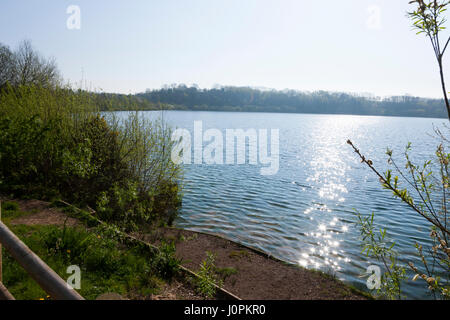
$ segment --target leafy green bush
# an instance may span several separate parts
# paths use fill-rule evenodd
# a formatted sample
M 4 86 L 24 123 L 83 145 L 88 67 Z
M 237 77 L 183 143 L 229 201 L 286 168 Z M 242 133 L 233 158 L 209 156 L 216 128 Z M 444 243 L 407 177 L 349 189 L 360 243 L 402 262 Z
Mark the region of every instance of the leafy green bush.
M 74 91 L 69 88 L 47 88 L 35 86 L 22 86 L 16 87 L 6 86 L 0 93 L 0 193 L 21 197 L 48 199 L 61 198 L 82 207 L 90 207 L 95 209 L 102 220 L 115 223 L 127 229 L 135 229 L 144 224 L 171 224 L 176 216 L 181 203 L 180 179 L 181 175 L 180 167 L 171 162 L 170 154 L 172 147 L 171 130 L 162 120 L 148 121 L 138 112 L 129 113 L 127 118 L 119 119 L 112 113 L 99 114 L 94 95 L 83 91 Z

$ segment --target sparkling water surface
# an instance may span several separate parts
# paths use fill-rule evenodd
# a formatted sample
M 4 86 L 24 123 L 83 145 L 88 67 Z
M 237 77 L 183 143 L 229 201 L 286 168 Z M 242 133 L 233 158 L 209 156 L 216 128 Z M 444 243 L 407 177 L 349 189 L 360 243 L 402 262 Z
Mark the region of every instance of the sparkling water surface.
M 279 129 L 279 172 L 271 176 L 260 175 L 261 165 L 186 165 L 182 213 L 176 221 L 178 227 L 215 234 L 264 251 L 282 260 L 309 268 L 319 269 L 334 274 L 340 279 L 367 291 L 366 278 L 360 277 L 370 264 L 381 264 L 369 260 L 361 254 L 361 245 L 358 239 L 359 230 L 355 224 L 355 210 L 367 215 L 375 212 L 377 225 L 387 227 L 388 234 L 396 241 L 401 260 L 420 264 L 415 255 L 414 241 L 429 244 L 429 227 L 425 221 L 392 196 L 390 192 L 382 189 L 378 179 L 359 159 L 346 142 L 348 138 L 383 172 L 388 168 L 386 152 L 387 147 L 393 149 L 400 162 L 407 142 L 411 142 L 413 147 L 412 157 L 420 163 L 431 158 L 438 143 L 433 136 L 433 125 L 441 126 L 447 120 L 437 119 L 366 116 L 257 113 L 170 111 L 164 111 L 163 116 L 173 127 L 189 129 L 193 136 L 194 121 L 202 121 L 203 130 L 213 128 L 221 130 L 225 139 L 225 129 Z M 423 285 L 417 282 L 407 281 L 404 290 L 408 298 L 430 298 Z M 158 117 L 160 112 L 144 112 L 146 117 Z

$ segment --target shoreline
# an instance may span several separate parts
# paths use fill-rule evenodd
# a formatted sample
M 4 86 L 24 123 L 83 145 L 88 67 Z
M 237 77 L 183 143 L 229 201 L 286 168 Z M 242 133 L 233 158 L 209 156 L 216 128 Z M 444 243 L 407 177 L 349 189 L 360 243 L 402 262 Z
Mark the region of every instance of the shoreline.
M 322 271 L 308 269 L 283 261 L 260 250 L 244 245 L 223 237 L 211 234 L 172 227 L 167 227 L 159 229 L 152 234 L 144 235 L 142 239 L 151 243 L 157 245 L 164 239 L 175 242 L 177 250 L 177 256 L 183 259 L 182 265 L 184 265 L 192 270 L 198 270 L 200 263 L 206 258 L 206 252 L 210 252 L 216 255 L 216 261 L 218 269 L 234 269 L 235 273 L 228 276 L 224 282 L 224 288 L 244 300 L 306 300 L 311 299 L 334 300 L 357 300 L 374 299 L 369 293 L 360 290 Z
M 175 107 L 176 108 L 158 109 L 123 109 L 101 110 L 101 112 L 144 112 L 148 111 L 157 112 L 178 111 L 187 112 L 203 112 L 226 113 L 243 113 L 256 114 L 254 113 L 263 114 L 283 114 L 306 115 L 314 115 L 321 116 L 319 115 L 330 116 L 348 116 L 365 117 L 402 118 L 425 119 L 444 120 L 448 119 L 444 116 L 442 117 L 424 116 L 402 115 L 392 115 L 370 114 L 362 114 L 340 113 L 325 113 L 291 112 L 269 111 L 255 111 L 221 110 L 217 110 L 209 109 L 211 110 L 195 109 L 187 109 Z
M 180 277 L 182 292 L 189 297 L 194 297 L 195 280 L 199 279 L 200 266 L 205 260 L 209 252 L 215 256 L 214 272 L 221 278 L 221 284 L 217 289 L 214 298 L 220 300 L 360 300 L 374 299 L 371 295 L 339 280 L 332 276 L 321 271 L 307 269 L 281 260 L 262 251 L 216 235 L 172 227 L 155 228 L 149 232 L 137 232 L 129 236 L 152 247 L 158 246 L 163 242 L 172 242 L 175 246 L 175 255 L 182 260 L 180 266 L 181 272 Z M 54 226 L 61 227 L 67 223 L 73 226 L 87 225 L 82 212 L 77 216 L 47 202 L 36 200 L 15 200 L 25 214 L 11 220 L 12 225 L 37 226 Z M 185 300 L 185 296 L 176 296 L 169 294 L 166 298 L 170 300 L 180 299 Z M 164 299 L 164 293 L 160 296 L 153 296 L 149 299 Z M 164 290 L 174 290 L 170 286 Z

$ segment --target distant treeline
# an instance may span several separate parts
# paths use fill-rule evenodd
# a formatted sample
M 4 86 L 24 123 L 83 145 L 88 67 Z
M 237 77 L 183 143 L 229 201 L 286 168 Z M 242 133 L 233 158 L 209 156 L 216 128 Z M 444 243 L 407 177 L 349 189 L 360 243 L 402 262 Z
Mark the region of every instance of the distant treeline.
M 94 104 L 98 107 L 100 111 L 117 111 L 140 110 L 152 110 L 169 109 L 166 107 L 160 107 L 157 103 L 153 103 L 148 100 L 138 96 L 129 94 L 103 93 L 94 93 L 90 92 L 94 100 Z
M 382 115 L 387 116 L 401 116 L 446 118 L 444 101 L 439 99 L 431 99 L 408 96 L 395 96 L 384 98 L 372 98 L 345 93 L 338 93 L 322 91 L 310 92 L 303 92 L 291 90 L 278 91 L 274 90 L 261 90 L 248 87 L 225 87 L 210 89 L 201 89 L 197 87 L 190 87 L 183 85 L 178 85 L 156 90 L 148 90 L 144 93 L 135 94 L 137 98 L 141 98 L 151 103 L 161 103 L 164 108 L 201 111 L 229 111 L 262 112 L 305 113 L 328 114 Z

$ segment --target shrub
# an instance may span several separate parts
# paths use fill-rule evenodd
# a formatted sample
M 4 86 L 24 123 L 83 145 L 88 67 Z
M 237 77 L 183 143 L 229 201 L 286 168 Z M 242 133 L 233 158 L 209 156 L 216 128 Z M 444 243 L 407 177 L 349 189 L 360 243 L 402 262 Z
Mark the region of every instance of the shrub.
M 35 86 L 26 86 L 14 87 L 8 86 L 0 94 L 0 193 L 22 197 L 33 197 L 50 200 L 54 198 L 62 198 L 79 206 L 94 208 L 103 220 L 115 223 L 127 229 L 134 229 L 143 224 L 171 224 L 176 216 L 180 205 L 180 182 L 181 174 L 180 167 L 171 162 L 170 153 L 172 145 L 170 128 L 161 120 L 151 121 L 145 120 L 139 112 L 130 113 L 124 120 L 119 119 L 112 113 L 99 114 L 91 94 L 81 91 L 74 91 L 69 88 L 47 88 Z
M 159 251 L 156 255 L 152 257 L 152 266 L 154 271 L 160 276 L 165 279 L 171 279 L 179 271 L 179 267 L 181 263 L 181 259 L 177 258 L 175 254 L 175 245 L 172 241 L 171 243 L 162 242 L 161 246 L 159 247 Z
M 216 293 L 216 285 L 220 287 L 223 285 L 223 281 L 217 276 L 216 272 L 215 259 L 215 255 L 210 252 L 206 252 L 207 257 L 200 265 L 200 269 L 198 273 L 199 278 L 194 281 L 198 292 L 208 298 L 213 298 Z

